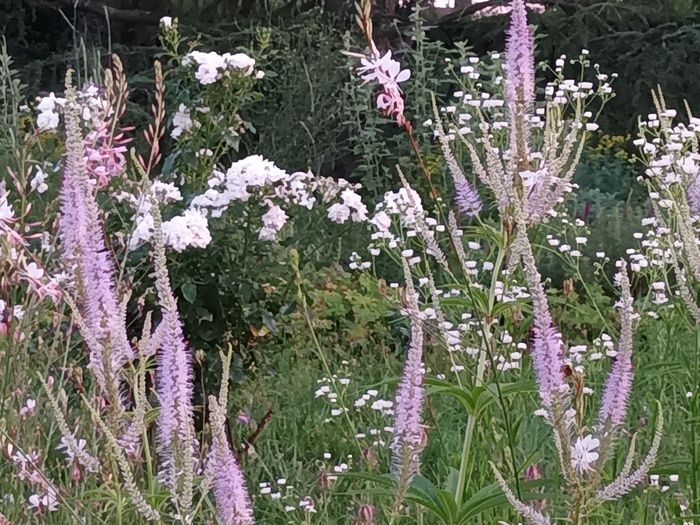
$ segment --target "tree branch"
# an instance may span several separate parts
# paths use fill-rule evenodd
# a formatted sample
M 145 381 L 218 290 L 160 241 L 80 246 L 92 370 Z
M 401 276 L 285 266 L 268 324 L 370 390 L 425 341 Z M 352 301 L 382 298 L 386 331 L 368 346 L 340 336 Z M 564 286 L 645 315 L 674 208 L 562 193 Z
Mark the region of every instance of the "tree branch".
M 490 0 L 488 1 L 469 5 L 441 17 L 440 22 L 446 21 L 457 20 L 465 16 L 471 16 L 487 8 L 500 7 L 504 7 L 510 5 L 510 0 Z M 581 2 L 577 2 L 569 0 L 526 0 L 525 4 L 542 4 L 546 6 L 572 9 L 577 9 L 581 6 Z
M 77 3 L 73 0 L 23 0 L 23 2 L 34 8 L 43 8 L 58 11 L 65 9 L 81 11 L 92 13 L 104 16 L 106 14 L 112 20 L 122 21 L 126 22 L 157 23 L 160 19 L 160 15 L 154 12 L 136 9 L 127 10 L 109 6 L 103 1 L 95 0 L 78 0 Z

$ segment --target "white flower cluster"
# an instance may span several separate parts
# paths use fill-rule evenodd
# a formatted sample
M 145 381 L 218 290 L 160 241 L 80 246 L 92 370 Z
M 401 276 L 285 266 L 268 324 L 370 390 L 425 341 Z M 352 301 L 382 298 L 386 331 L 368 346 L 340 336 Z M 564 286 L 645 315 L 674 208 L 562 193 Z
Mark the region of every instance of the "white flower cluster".
M 375 230 L 371 237 L 372 241 L 384 241 L 390 249 L 396 249 L 400 244 L 400 240 L 391 230 L 392 216 L 398 218 L 402 226 L 410 228 L 407 233 L 407 237 L 416 237 L 416 231 L 412 229 L 419 220 L 423 220 L 424 213 L 420 196 L 415 190 L 402 188 L 397 191 L 385 193 L 383 201 L 376 206 L 374 215 L 370 221 Z M 372 252 L 374 256 L 379 252 Z
M 39 98 L 36 108 L 38 113 L 37 116 L 37 126 L 40 131 L 47 131 L 57 129 L 59 122 L 59 109 L 62 108 L 65 103 L 65 99 L 56 97 L 52 91 L 48 96 Z
M 700 135 L 700 118 L 691 117 L 688 124 L 681 123 L 671 126 L 671 121 L 676 117 L 676 110 L 666 109 L 662 114 L 649 113 L 647 120 L 640 123 L 640 137 L 633 142 L 640 148 L 647 164 L 646 174 L 651 185 L 655 191 L 651 192 L 650 196 L 662 209 L 673 209 L 684 201 L 681 196 L 684 192 L 692 213 L 700 215 L 700 156 L 697 152 L 696 145 Z
M 217 170 L 214 171 L 208 182 L 209 189 L 204 193 L 194 198 L 191 204 L 194 208 L 206 209 L 214 217 L 220 217 L 232 202 L 239 201 L 245 202 L 249 200 L 253 193 L 272 187 L 277 183 L 289 177 L 286 172 L 280 169 L 273 163 L 260 156 L 254 155 L 234 162 L 225 173 Z
M 660 95 L 655 95 L 656 111 L 640 122 L 639 138 L 633 142 L 641 149 L 642 159 L 646 166 L 646 177 L 639 179 L 646 185 L 655 217 L 644 218 L 641 225 L 649 227 L 647 233 L 635 233 L 635 238 L 641 240 L 642 251 L 630 253 L 632 271 L 646 272 L 650 282 L 657 286 L 652 287 L 652 302 L 655 308 L 645 313 L 652 317 L 657 317 L 662 308 L 673 308 L 675 303 L 670 300 L 674 296 L 681 299 L 696 322 L 700 322 L 700 310 L 694 288 L 700 277 L 700 154 L 698 150 L 698 140 L 700 136 L 700 119 L 688 115 L 688 124 L 673 122 L 678 112 L 665 106 Z M 667 296 L 655 269 L 667 267 L 673 272 L 675 284 Z
M 211 235 L 209 231 L 207 219 L 196 211 L 192 210 L 186 210 L 183 214 L 175 217 L 163 223 L 163 229 L 164 241 L 167 246 L 171 246 L 174 250 L 179 252 L 183 251 L 190 246 L 197 248 L 205 248 L 211 241 Z
M 211 235 L 209 231 L 207 219 L 196 210 L 188 209 L 182 214 L 163 222 L 162 228 L 164 239 L 164 244 L 179 252 L 183 251 L 189 247 L 205 248 L 211 241 Z M 134 219 L 135 225 L 127 246 L 132 250 L 151 239 L 154 232 L 154 220 L 151 213 L 152 205 L 150 199 L 125 192 L 114 194 L 115 200 L 128 202 L 136 211 Z M 178 188 L 172 184 L 154 181 L 151 186 L 151 193 L 160 204 L 165 204 L 182 201 L 182 196 Z
M 262 240 L 273 241 L 277 239 L 280 232 L 289 218 L 282 208 L 275 204 L 270 203 L 268 211 L 262 216 L 263 226 L 259 233 L 259 238 Z
M 192 51 L 184 57 L 183 64 L 188 66 L 192 65 L 197 67 L 195 74 L 196 79 L 203 85 L 209 85 L 234 72 L 249 76 L 255 73 L 256 78 L 261 78 L 265 74 L 261 71 L 255 72 L 255 60 L 244 53 L 225 53 L 221 55 L 215 52 Z
M 85 124 L 92 125 L 103 121 L 110 109 L 109 102 L 103 97 L 99 88 L 93 85 L 87 85 L 77 93 L 77 101 L 81 108 L 81 114 Z M 42 97 L 37 97 L 37 103 L 36 107 L 37 115 L 36 125 L 40 132 L 54 131 L 58 127 L 65 102 L 65 98 L 57 97 L 52 91 L 48 96 Z
M 181 103 L 178 108 L 178 109 L 173 117 L 173 129 L 171 133 L 171 138 L 178 139 L 183 133 L 187 133 L 202 126 L 197 120 L 192 118 L 190 110 L 186 105 Z
M 354 222 L 364 222 L 367 218 L 367 210 L 355 190 L 359 188 L 342 179 L 336 181 L 330 178 L 316 177 L 310 173 L 298 172 L 289 174 L 261 156 L 253 155 L 233 163 L 225 173 L 215 170 L 208 182 L 209 189 L 192 200 L 191 207 L 205 216 L 220 217 L 231 204 L 237 202 L 246 202 L 254 196 L 268 211 L 262 216 L 263 226 L 259 232 L 259 239 L 275 241 L 289 218 L 284 208 L 295 204 L 312 210 L 319 194 L 323 203 L 327 203 L 339 197 L 340 201 L 331 205 L 328 211 L 328 218 L 335 223 L 344 223 L 349 219 Z
M 447 138 L 452 141 L 459 135 L 463 136 L 475 133 L 478 137 L 485 133 L 509 129 L 509 122 L 505 106 L 505 66 L 500 53 L 491 53 L 484 59 L 477 57 L 469 57 L 467 64 L 460 66 L 460 72 L 463 76 L 462 89 L 452 93 L 457 103 L 439 108 L 441 113 L 453 116 L 455 122 L 447 130 Z M 594 65 L 597 83 L 566 78 L 563 71 L 567 56 L 563 55 L 557 60 L 554 70 L 555 79 L 547 83 L 545 90 L 545 103 L 555 106 L 575 105 L 576 101 L 581 100 L 583 109 L 576 126 L 585 127 L 586 131 L 592 132 L 598 129 L 598 125 L 590 121 L 593 117 L 592 112 L 586 111 L 586 107 L 597 97 L 606 100 L 612 96 L 611 79 L 617 78 L 617 74 L 607 75 L 599 72 L 598 64 Z M 530 125 L 535 130 L 543 130 L 545 126 L 545 107 L 538 107 L 530 118 Z M 583 64 L 584 69 L 588 67 L 587 51 L 583 50 L 581 56 L 568 62 L 573 65 Z M 434 122 L 430 119 L 424 122 L 424 126 L 432 126 Z M 437 129 L 433 135 L 438 136 Z
M 354 222 L 363 222 L 367 220 L 367 208 L 362 202 L 360 196 L 351 189 L 347 188 L 341 194 L 342 202 L 333 204 L 328 211 L 328 216 L 332 221 L 343 224 L 350 218 Z
M 367 210 L 355 190 L 361 188 L 343 179 L 335 180 L 302 172 L 289 174 L 261 156 L 253 155 L 233 163 L 226 172 L 215 170 L 208 181 L 209 190 L 193 198 L 187 211 L 162 223 L 165 244 L 179 252 L 189 247 L 204 248 L 212 241 L 207 218 L 219 218 L 233 203 L 249 201 L 253 197 L 265 211 L 261 216 L 262 226 L 258 232 L 259 240 L 276 241 L 289 218 L 288 210 L 295 205 L 311 210 L 319 199 L 324 203 L 340 200 L 330 206 L 328 217 L 332 222 L 343 223 L 349 219 L 354 222 L 363 222 L 367 220 Z M 124 192 L 114 194 L 115 199 L 129 203 L 135 211 L 135 226 L 128 243 L 129 249 L 134 249 L 151 239 L 154 231 L 154 224 L 151 212 L 151 201 L 143 196 Z M 150 188 L 158 203 L 165 204 L 184 200 L 179 190 L 174 184 L 155 181 Z

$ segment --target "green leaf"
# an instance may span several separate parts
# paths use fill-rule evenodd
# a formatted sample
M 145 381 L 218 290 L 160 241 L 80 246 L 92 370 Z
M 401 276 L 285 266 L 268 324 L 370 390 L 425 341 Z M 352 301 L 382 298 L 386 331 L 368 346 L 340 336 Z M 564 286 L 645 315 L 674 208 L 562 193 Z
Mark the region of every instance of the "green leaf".
M 473 519 L 487 511 L 503 506 L 510 505 L 497 482 L 492 484 L 484 487 L 472 495 L 470 499 L 463 504 L 460 510 L 456 525 L 466 525 Z M 531 491 L 520 494 L 523 502 L 547 498 L 540 492 Z M 530 486 L 541 486 L 547 483 L 546 480 L 539 480 L 534 484 Z
M 194 303 L 197 297 L 197 287 L 192 283 L 188 282 L 181 285 L 180 289 L 185 300 L 191 304 L 195 304 Z
M 277 334 L 277 328 L 276 323 L 274 317 L 272 313 L 268 311 L 262 311 L 262 319 L 263 323 L 273 334 Z
M 484 389 L 483 387 L 475 387 L 472 389 L 461 388 L 448 382 L 431 378 L 426 378 L 425 383 L 428 387 L 428 394 L 445 394 L 453 397 L 459 401 L 465 408 L 469 414 L 473 414 L 476 408 L 477 401 Z

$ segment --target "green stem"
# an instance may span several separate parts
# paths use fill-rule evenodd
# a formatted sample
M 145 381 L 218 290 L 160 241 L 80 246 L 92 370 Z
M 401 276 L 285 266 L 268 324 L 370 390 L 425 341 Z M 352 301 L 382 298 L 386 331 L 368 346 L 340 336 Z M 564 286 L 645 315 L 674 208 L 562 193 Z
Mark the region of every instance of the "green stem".
M 469 455 L 476 423 L 477 414 L 469 414 L 462 449 L 462 453 L 458 481 L 456 489 L 455 498 L 457 508 L 460 507 L 463 499 L 466 485 L 467 471 L 469 463 Z M 486 359 L 486 350 L 482 349 L 480 352 L 476 379 L 477 383 L 483 381 Z
M 298 294 L 304 317 L 309 330 L 315 352 L 323 365 L 324 371 L 331 382 L 335 391 L 338 395 L 339 403 L 344 416 L 351 430 L 359 452 L 362 453 L 363 448 L 357 437 L 357 431 L 355 425 L 349 415 L 349 411 L 346 402 L 345 396 L 342 389 L 338 386 L 322 348 L 315 332 L 313 320 L 311 318 L 308 305 L 302 284 L 302 280 L 299 268 L 298 252 L 293 249 L 290 258 L 297 286 Z
M 459 509 L 463 500 L 467 481 L 467 473 L 469 462 L 469 454 L 471 447 L 476 424 L 477 414 L 469 414 L 464 437 L 458 480 L 455 495 L 455 501 Z M 483 322 L 482 327 L 482 334 L 484 338 L 484 343 L 480 352 L 475 382 L 475 386 L 483 384 L 486 366 L 487 351 L 490 337 L 490 326 Z M 489 317 L 495 304 L 495 289 L 501 267 L 505 259 L 505 255 L 507 250 L 507 246 L 503 246 L 499 251 L 492 273 L 492 280 L 489 292 Z
M 700 488 L 698 484 L 698 454 L 697 423 L 694 422 L 691 426 L 691 454 L 692 458 L 691 479 L 693 495 L 693 502 L 692 506 L 694 514 L 700 514 Z M 700 347 L 700 329 L 696 329 L 696 344 L 694 364 L 694 393 L 697 394 L 700 383 L 699 371 Z M 697 421 L 697 401 L 693 399 L 691 405 L 691 413 L 694 421 Z

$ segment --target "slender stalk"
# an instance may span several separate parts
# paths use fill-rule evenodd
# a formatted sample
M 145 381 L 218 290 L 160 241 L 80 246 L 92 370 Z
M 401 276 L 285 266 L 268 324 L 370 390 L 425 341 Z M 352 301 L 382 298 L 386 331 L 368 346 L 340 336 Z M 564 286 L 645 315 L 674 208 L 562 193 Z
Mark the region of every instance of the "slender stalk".
M 697 465 L 698 467 L 699 445 L 697 435 L 697 419 L 698 415 L 697 410 L 698 405 L 696 400 L 691 403 L 692 409 L 692 418 L 694 422 L 691 426 L 691 437 L 692 441 L 691 446 L 692 463 L 691 474 L 691 480 L 693 496 L 692 509 L 693 507 L 693 514 L 700 514 L 700 491 Z M 696 342 L 694 366 L 694 391 L 698 393 L 698 388 L 700 384 L 699 368 L 700 364 L 700 329 L 696 329 Z
M 305 294 L 303 289 L 301 276 L 299 268 L 299 257 L 297 251 L 293 249 L 290 255 L 290 259 L 297 287 L 299 300 L 300 300 L 304 318 L 309 329 L 315 352 L 323 365 L 324 371 L 331 382 L 338 396 L 343 414 L 353 434 L 353 438 L 361 454 L 363 448 L 358 439 L 356 427 L 349 415 L 345 396 L 342 391 L 338 386 L 316 334 L 313 321 L 309 313 L 309 309 Z
M 477 418 L 477 414 L 469 414 L 463 442 L 459 474 L 455 495 L 455 502 L 459 508 L 463 500 L 467 481 L 467 474 L 470 457 L 470 451 L 472 444 Z M 480 351 L 476 376 L 474 384 L 475 386 L 483 384 L 486 366 L 487 350 L 490 344 L 490 325 L 485 320 L 482 324 L 483 345 Z M 496 284 L 500 270 L 503 264 L 508 247 L 504 246 L 499 251 L 492 275 L 492 280 L 489 292 L 489 318 L 495 304 L 495 292 Z

